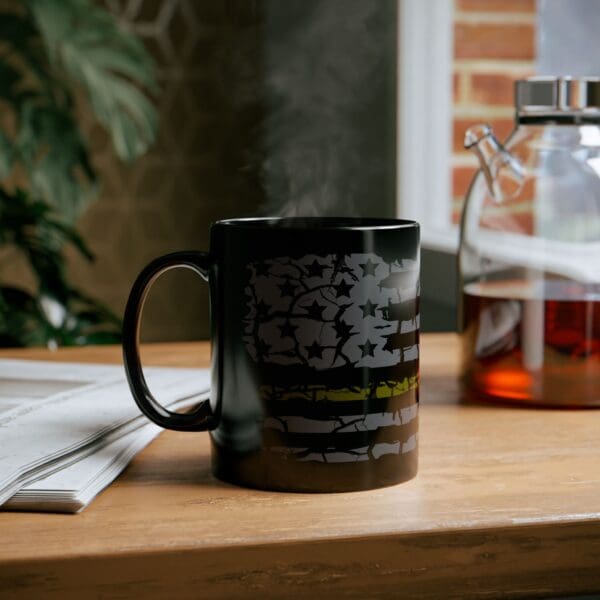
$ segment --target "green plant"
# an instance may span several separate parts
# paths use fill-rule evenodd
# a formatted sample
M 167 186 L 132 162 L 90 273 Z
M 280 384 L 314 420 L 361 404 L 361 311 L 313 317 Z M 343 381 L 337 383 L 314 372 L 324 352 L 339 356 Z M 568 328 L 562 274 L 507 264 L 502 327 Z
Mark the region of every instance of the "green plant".
M 85 104 L 110 137 L 117 155 L 124 161 L 131 161 L 145 152 L 154 140 L 157 124 L 155 108 L 144 92 L 156 92 L 152 61 L 139 39 L 120 27 L 114 17 L 92 0 L 16 0 L 0 8 L 0 246 L 15 246 L 27 260 L 36 281 L 35 293 L 0 284 L 0 343 L 19 345 L 50 343 L 68 344 L 116 341 L 120 334 L 120 321 L 106 309 L 68 283 L 63 256 L 65 245 L 71 245 L 87 258 L 93 257 L 74 228 L 76 219 L 99 192 L 99 182 L 90 158 L 87 141 L 78 124 L 78 112 Z

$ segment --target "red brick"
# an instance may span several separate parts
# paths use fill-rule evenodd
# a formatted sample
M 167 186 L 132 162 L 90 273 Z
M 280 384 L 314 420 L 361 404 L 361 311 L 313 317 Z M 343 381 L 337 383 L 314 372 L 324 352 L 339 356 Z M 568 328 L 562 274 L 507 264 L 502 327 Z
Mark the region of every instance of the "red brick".
M 462 215 L 462 209 L 457 207 L 453 208 L 452 212 L 451 219 L 452 224 L 456 225 L 460 223 Z
M 455 119 L 453 122 L 453 152 L 458 153 L 465 152 L 464 145 L 464 138 L 466 130 L 473 125 L 482 122 L 488 122 L 492 127 L 496 136 L 500 141 L 504 141 L 508 136 L 510 132 L 514 129 L 514 121 L 511 119 L 494 119 L 490 120 L 482 119 Z
M 454 30 L 454 55 L 456 59 L 499 59 L 530 60 L 534 59 L 534 46 L 535 36 L 533 24 L 525 24 L 455 23 Z
M 454 73 L 453 76 L 453 95 L 454 103 L 458 103 L 460 100 L 460 76 L 458 73 Z
M 514 12 L 535 14 L 536 10 L 536 4 L 535 0 L 456 0 L 456 9 L 461 11 L 482 12 Z
M 514 103 L 514 84 L 515 78 L 507 75 L 497 74 L 473 74 L 471 77 L 471 101 L 489 106 L 507 105 L 512 106 Z
M 533 214 L 530 212 L 516 212 L 512 213 L 508 212 L 504 214 L 490 214 L 481 218 L 480 223 L 482 227 L 507 231 L 524 234 L 532 234 L 534 225 L 533 220 Z
M 502 205 L 508 210 L 515 210 L 516 212 L 527 213 L 529 214 L 533 208 L 533 204 L 532 203 L 536 193 L 536 183 L 534 178 L 527 178 L 524 183 L 518 194 L 511 198 L 506 198 L 502 201 Z
M 479 223 L 483 227 L 525 234 L 533 233 L 534 221 L 532 212 L 513 212 L 507 211 L 502 213 L 497 212 L 489 213 L 483 215 Z M 452 224 L 459 224 L 462 216 L 462 205 L 458 206 L 454 204 L 452 210 Z
M 454 167 L 452 174 L 452 195 L 455 199 L 457 198 L 464 199 L 465 196 L 470 184 L 477 169 L 473 167 Z

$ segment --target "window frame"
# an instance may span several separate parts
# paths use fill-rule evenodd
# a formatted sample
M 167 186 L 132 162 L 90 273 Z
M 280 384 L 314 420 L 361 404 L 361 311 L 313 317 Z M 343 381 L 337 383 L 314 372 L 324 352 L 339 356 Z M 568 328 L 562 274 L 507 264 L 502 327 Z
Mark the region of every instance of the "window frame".
M 453 85 L 453 45 L 454 3 L 447 0 L 399 0 L 398 5 L 397 149 L 396 216 L 417 220 L 421 225 L 422 247 L 450 253 L 457 253 L 459 236 L 458 227 L 451 221 L 452 195 L 452 172 L 451 168 Z

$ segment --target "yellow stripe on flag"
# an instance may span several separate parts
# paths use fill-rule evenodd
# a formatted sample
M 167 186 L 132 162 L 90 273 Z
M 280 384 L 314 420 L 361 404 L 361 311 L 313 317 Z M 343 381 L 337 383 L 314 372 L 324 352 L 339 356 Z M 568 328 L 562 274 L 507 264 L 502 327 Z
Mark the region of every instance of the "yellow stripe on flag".
M 264 400 L 286 401 L 295 399 L 309 401 L 362 401 L 372 398 L 382 399 L 400 395 L 410 390 L 416 389 L 418 385 L 418 376 L 406 377 L 402 382 L 388 382 L 379 384 L 374 390 L 372 387 L 358 388 L 359 387 L 330 389 L 323 386 L 303 386 L 293 389 L 270 386 L 260 386 L 261 396 Z

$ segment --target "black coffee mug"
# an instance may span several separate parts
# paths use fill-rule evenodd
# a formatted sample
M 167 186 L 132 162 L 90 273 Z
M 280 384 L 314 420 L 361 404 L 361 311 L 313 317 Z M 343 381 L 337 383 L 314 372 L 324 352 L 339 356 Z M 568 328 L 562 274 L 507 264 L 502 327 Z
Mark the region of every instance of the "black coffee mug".
M 210 252 L 178 252 L 154 260 L 140 274 L 132 288 L 125 313 L 123 343 L 125 367 L 133 396 L 144 414 L 163 428 L 188 431 L 211 430 L 213 473 L 222 480 L 260 489 L 317 492 L 361 490 L 390 485 L 413 478 L 417 471 L 419 329 L 419 226 L 415 222 L 389 219 L 353 218 L 262 218 L 224 220 L 211 225 Z M 189 415 L 173 413 L 161 406 L 148 390 L 142 371 L 138 347 L 141 310 L 150 285 L 162 273 L 174 267 L 189 267 L 209 282 L 212 319 L 212 396 Z

